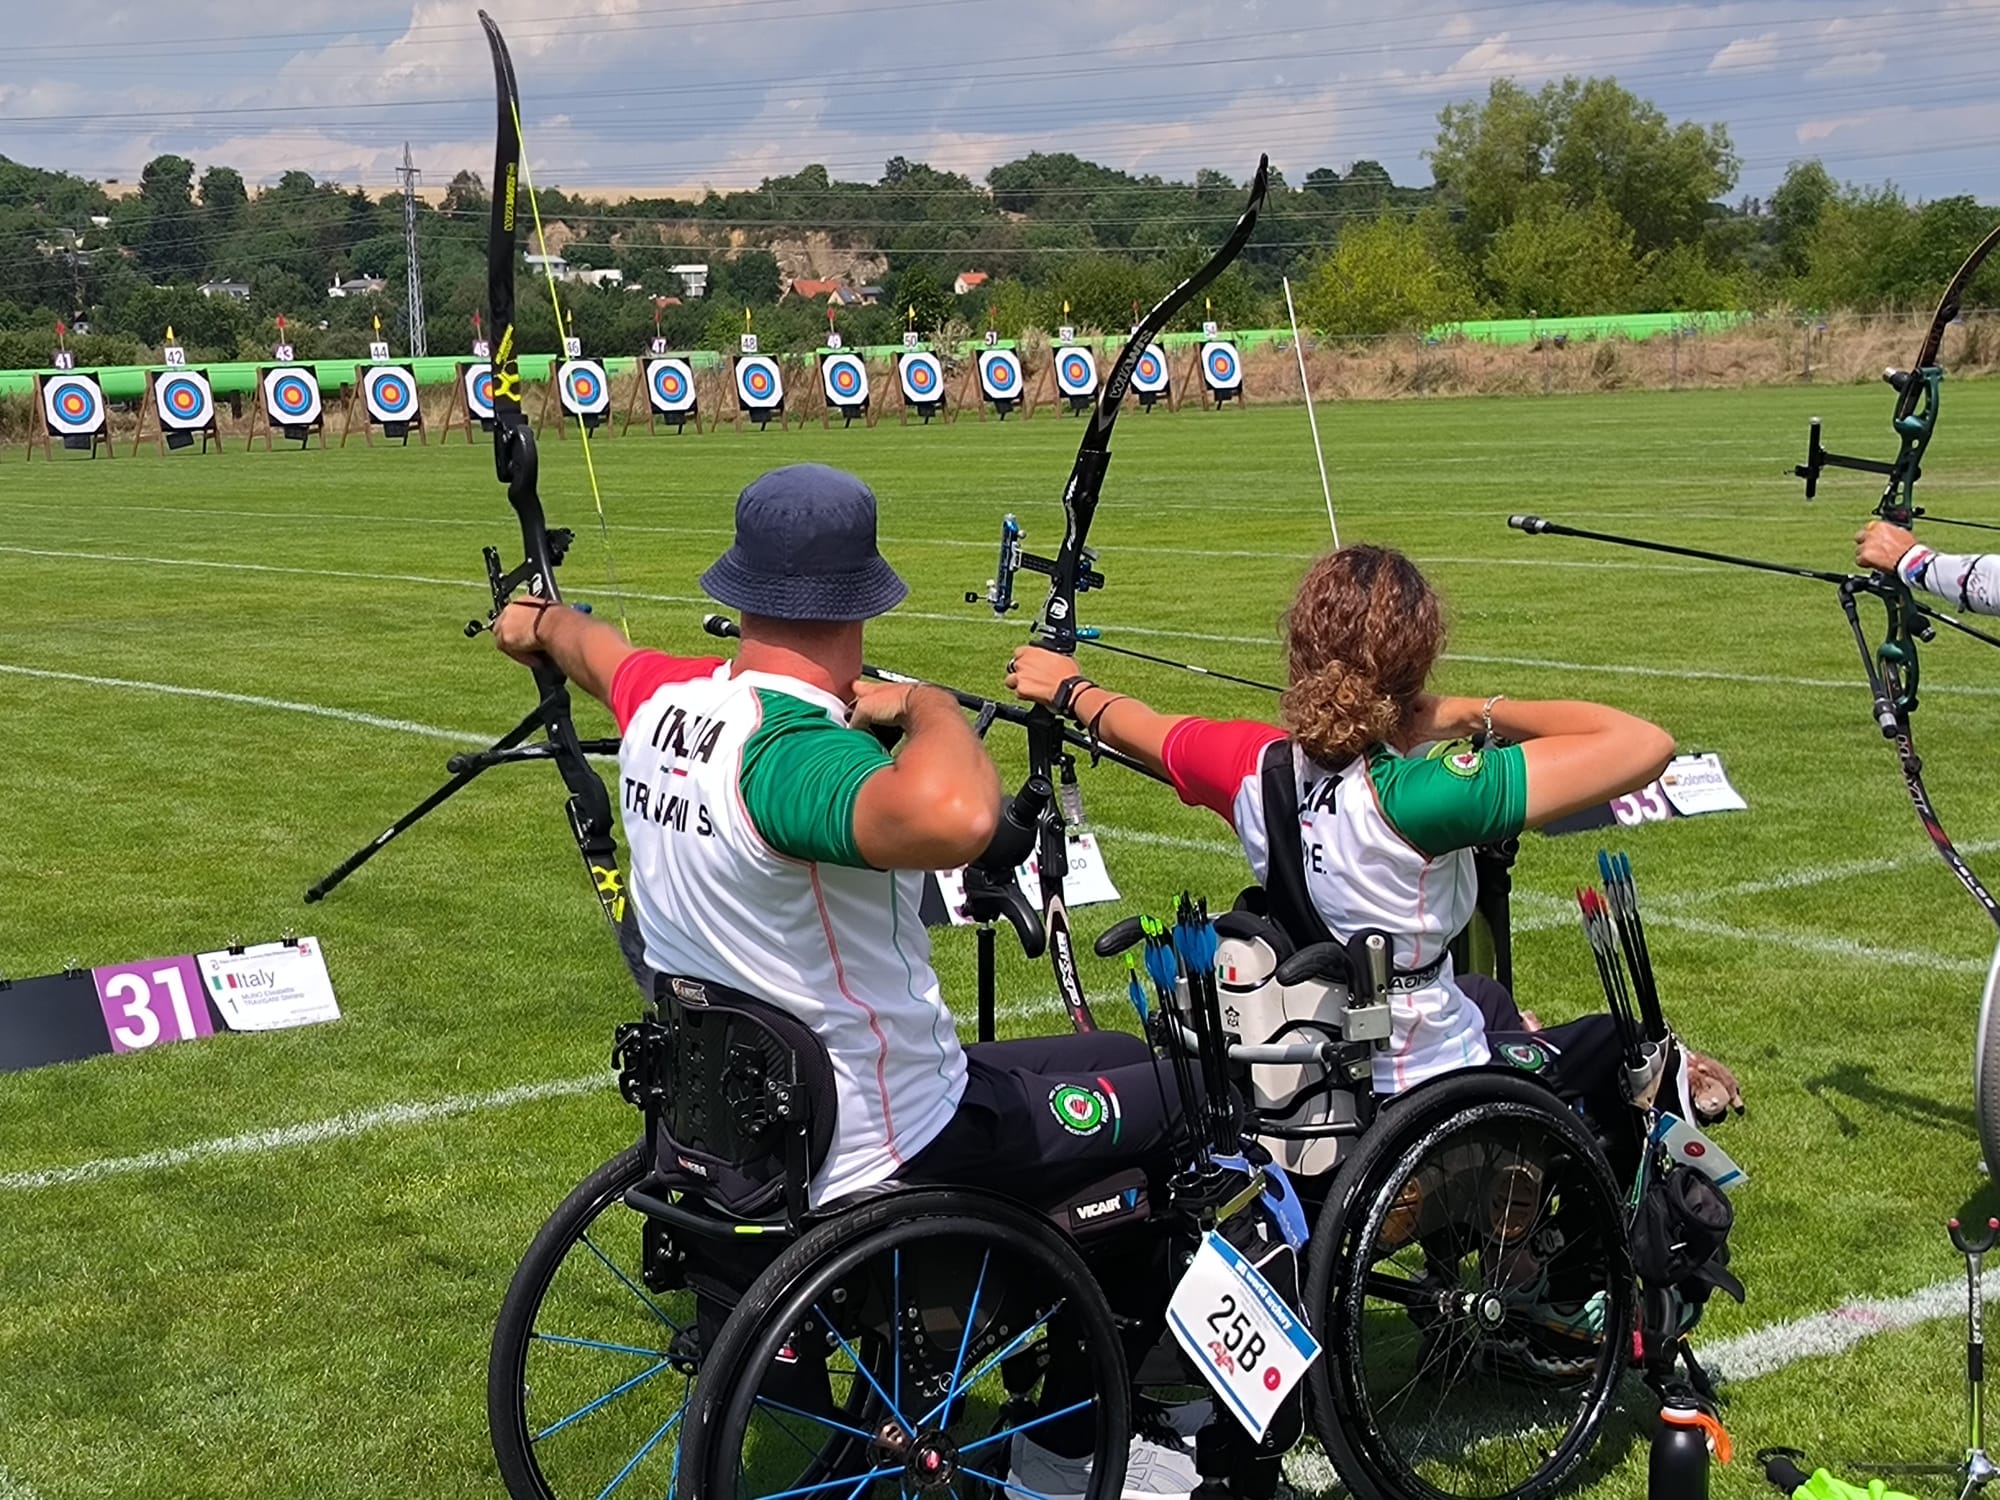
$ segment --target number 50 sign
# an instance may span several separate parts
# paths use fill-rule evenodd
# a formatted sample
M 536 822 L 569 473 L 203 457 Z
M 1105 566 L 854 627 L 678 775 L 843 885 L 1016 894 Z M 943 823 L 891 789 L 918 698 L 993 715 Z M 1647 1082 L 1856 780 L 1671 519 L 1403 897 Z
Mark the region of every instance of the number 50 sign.
M 193 957 L 186 956 L 92 969 L 92 973 L 113 1051 L 124 1053 L 213 1035 L 209 1005 Z

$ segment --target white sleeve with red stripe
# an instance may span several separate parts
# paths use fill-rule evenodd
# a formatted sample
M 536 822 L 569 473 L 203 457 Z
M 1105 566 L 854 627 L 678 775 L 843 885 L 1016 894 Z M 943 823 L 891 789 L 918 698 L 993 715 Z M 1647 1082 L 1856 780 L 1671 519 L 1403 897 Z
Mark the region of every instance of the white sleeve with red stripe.
M 1169 731 L 1162 748 L 1162 758 L 1171 783 L 1185 804 L 1207 808 L 1226 819 L 1235 831 L 1258 881 L 1264 879 L 1268 870 L 1269 846 L 1262 803 L 1261 766 L 1266 747 L 1285 738 L 1283 729 L 1253 721 L 1214 721 L 1191 717 L 1179 720 Z
M 641 649 L 633 652 L 620 663 L 614 674 L 610 690 L 610 703 L 619 732 L 623 734 L 638 711 L 661 688 L 672 684 L 714 676 L 728 664 L 721 657 L 677 658 L 658 651 Z

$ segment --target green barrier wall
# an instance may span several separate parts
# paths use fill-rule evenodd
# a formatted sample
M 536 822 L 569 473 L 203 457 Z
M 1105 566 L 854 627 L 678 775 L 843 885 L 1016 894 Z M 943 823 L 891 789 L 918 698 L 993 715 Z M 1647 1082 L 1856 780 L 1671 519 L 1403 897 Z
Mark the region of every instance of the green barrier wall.
M 1670 312 L 1563 318 L 1488 320 L 1440 325 L 1428 331 L 1426 338 L 1440 341 L 1454 336 L 1501 344 L 1520 344 L 1558 336 L 1577 341 L 1617 337 L 1638 341 L 1669 334 L 1718 332 L 1751 320 L 1752 313 L 1738 311 Z

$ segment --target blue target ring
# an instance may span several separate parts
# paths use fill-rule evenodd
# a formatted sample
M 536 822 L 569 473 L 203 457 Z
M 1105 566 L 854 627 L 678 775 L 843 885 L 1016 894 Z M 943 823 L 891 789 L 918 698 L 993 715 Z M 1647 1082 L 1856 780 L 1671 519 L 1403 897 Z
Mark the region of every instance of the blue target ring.
M 57 385 L 51 397 L 55 409 L 64 423 L 80 428 L 93 422 L 99 413 L 100 405 L 96 392 L 82 381 L 66 380 Z
M 773 383 L 768 372 L 760 367 L 753 367 L 745 372 L 744 383 L 750 394 L 757 397 L 767 397 L 771 392 Z
M 1240 364 L 1235 350 L 1227 344 L 1210 344 L 1204 352 L 1204 371 L 1209 384 L 1214 388 L 1229 389 L 1241 382 Z
M 1009 351 L 992 351 L 982 355 L 979 366 L 982 385 L 989 396 L 1000 400 L 1013 396 L 1018 390 L 1021 380 L 1018 358 Z
M 928 365 L 920 362 L 912 362 L 909 373 L 910 384 L 918 391 L 926 393 L 935 386 L 935 376 Z
M 280 377 L 272 386 L 272 400 L 278 411 L 285 416 L 300 417 L 311 411 L 314 400 L 314 393 L 311 386 L 301 377 L 295 374 L 289 374 Z
M 408 411 L 413 403 L 413 388 L 398 372 L 390 372 L 375 377 L 371 384 L 371 395 L 376 406 L 390 417 L 399 417 Z
M 174 377 L 165 382 L 162 397 L 168 410 L 177 418 L 184 420 L 193 420 L 200 417 L 206 404 L 206 393 L 194 382 L 184 377 Z
M 834 365 L 830 373 L 830 379 L 835 391 L 844 397 L 853 397 L 859 395 L 860 385 L 860 376 L 856 367 L 850 362 L 843 361 Z

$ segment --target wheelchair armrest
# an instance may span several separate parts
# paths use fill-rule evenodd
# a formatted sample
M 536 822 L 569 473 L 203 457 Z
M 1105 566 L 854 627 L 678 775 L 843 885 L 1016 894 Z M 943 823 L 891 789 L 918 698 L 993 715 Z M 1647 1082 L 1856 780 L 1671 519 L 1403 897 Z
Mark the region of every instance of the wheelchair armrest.
M 968 914 L 975 922 L 989 923 L 1004 919 L 1013 926 L 1027 959 L 1038 959 L 1046 949 L 1047 935 L 1039 912 L 1009 874 L 995 877 L 978 864 L 965 867 L 964 882 Z
M 1353 977 L 1348 951 L 1339 943 L 1327 942 L 1307 946 L 1281 962 L 1277 967 L 1275 977 L 1278 983 L 1288 987 L 1316 978 L 1339 984 L 1352 985 Z
M 1093 944 L 1093 950 L 1098 957 L 1111 958 L 1137 944 L 1143 937 L 1142 919 L 1137 916 L 1122 919 L 1102 933 Z

